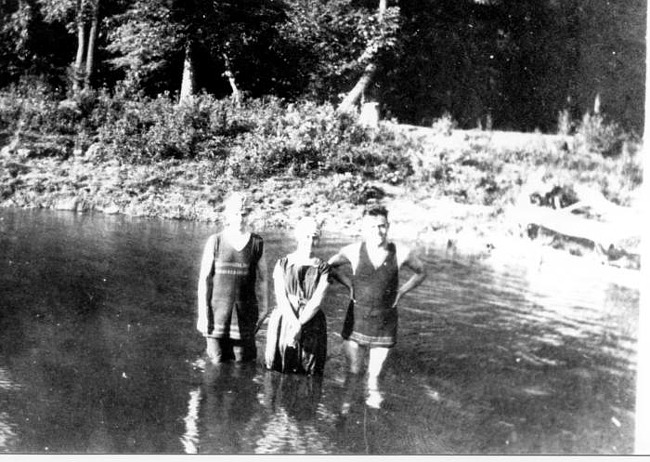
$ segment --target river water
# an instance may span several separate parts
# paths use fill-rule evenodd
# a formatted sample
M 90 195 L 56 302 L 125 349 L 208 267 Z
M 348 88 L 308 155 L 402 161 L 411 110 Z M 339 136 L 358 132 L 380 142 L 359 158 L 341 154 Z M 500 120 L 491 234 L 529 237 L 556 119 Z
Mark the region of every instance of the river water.
M 402 301 L 398 342 L 387 362 L 381 384 L 384 401 L 380 410 L 365 406 L 363 385 L 347 379 L 339 334 L 346 306 L 346 294 L 341 286 L 334 287 L 326 297 L 325 309 L 328 321 L 328 360 L 323 381 L 265 371 L 260 363 L 247 367 L 203 365 L 203 340 L 195 330 L 195 299 L 199 260 L 205 240 L 215 229 L 211 224 L 49 211 L 4 209 L 0 211 L 0 452 L 23 453 L 181 454 L 185 453 L 432 454 L 629 454 L 633 452 L 636 352 L 639 291 L 635 278 L 579 258 L 541 260 L 536 256 L 480 260 L 450 255 L 446 250 L 419 248 L 431 277 Z M 293 248 L 292 239 L 277 233 L 264 233 L 270 263 Z M 325 235 L 317 253 L 326 259 L 350 239 Z M 262 328 L 257 338 L 261 357 L 266 332 Z

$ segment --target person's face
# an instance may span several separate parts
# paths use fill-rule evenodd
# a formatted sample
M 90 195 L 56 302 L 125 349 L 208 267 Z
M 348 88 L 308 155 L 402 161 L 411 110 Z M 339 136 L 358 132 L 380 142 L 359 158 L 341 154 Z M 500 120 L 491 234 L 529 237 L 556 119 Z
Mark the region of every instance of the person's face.
M 242 228 L 246 225 L 247 218 L 250 212 L 243 204 L 235 206 L 228 207 L 224 212 L 224 219 L 226 226 L 233 228 Z
M 297 236 L 297 243 L 299 248 L 307 249 L 311 250 L 317 246 L 320 240 L 319 234 L 310 232 Z
M 389 225 L 387 218 L 381 215 L 375 216 L 366 215 L 363 219 L 362 227 L 363 229 L 363 236 L 366 242 L 369 244 L 380 246 L 386 243 L 388 233 Z

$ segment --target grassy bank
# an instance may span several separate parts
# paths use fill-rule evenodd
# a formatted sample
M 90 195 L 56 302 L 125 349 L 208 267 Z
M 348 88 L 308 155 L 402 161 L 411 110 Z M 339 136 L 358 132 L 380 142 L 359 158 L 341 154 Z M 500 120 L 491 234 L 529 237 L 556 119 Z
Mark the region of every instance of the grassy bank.
M 249 100 L 240 107 L 205 95 L 179 106 L 167 95 L 151 98 L 91 93 L 74 100 L 61 100 L 41 89 L 11 91 L 0 95 L 0 140 L 4 146 L 0 155 L 0 205 L 7 207 L 38 207 L 82 212 L 94 211 L 176 219 L 218 221 L 222 199 L 232 190 L 250 190 L 256 205 L 252 218 L 257 228 L 285 227 L 301 214 L 310 213 L 323 218 L 325 231 L 355 234 L 361 210 L 369 201 L 384 201 L 390 209 L 394 235 L 406 239 L 455 244 L 480 251 L 513 238 L 526 237 L 526 230 L 511 219 L 510 211 L 535 184 L 542 196 L 557 187 L 569 203 L 574 185 L 588 186 L 602 193 L 611 203 L 634 208 L 642 176 L 638 142 L 598 115 L 586 118 L 562 135 L 553 135 L 455 130 L 451 119 L 438 120 L 432 127 L 409 127 L 385 120 L 376 129 L 360 126 L 353 115 L 338 115 L 331 106 L 308 103 L 287 104 L 277 100 Z

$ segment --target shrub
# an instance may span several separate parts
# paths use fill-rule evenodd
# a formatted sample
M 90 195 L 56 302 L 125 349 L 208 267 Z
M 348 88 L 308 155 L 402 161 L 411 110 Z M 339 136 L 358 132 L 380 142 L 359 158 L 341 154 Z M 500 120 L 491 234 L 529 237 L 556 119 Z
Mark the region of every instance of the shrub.
M 281 101 L 274 99 L 254 101 L 244 111 L 244 116 L 250 125 L 250 132 L 235 139 L 225 162 L 226 173 L 239 177 L 263 177 L 279 174 L 290 174 L 296 176 L 305 176 L 335 173 L 359 173 L 368 178 L 397 182 L 411 174 L 410 160 L 404 149 L 388 129 L 375 133 L 360 127 L 348 114 L 338 114 L 331 105 L 318 105 L 306 102 L 285 106 Z
M 83 119 L 83 115 L 76 103 L 65 100 L 61 101 L 57 92 L 49 86 L 37 79 L 24 79 L 17 84 L 9 86 L 0 95 L 0 129 L 5 131 L 12 132 L 28 133 L 40 135 L 71 136 L 75 135 Z
M 616 122 L 607 122 L 601 114 L 593 114 L 586 113 L 576 130 L 576 136 L 579 148 L 585 151 L 598 153 L 604 156 L 610 157 L 620 154 L 622 144 L 626 136 Z
M 206 95 L 198 95 L 187 103 L 176 104 L 169 94 L 161 94 L 154 98 L 138 97 L 131 100 L 109 99 L 96 107 L 93 113 L 93 125 L 98 126 L 98 138 L 110 155 L 138 163 L 146 163 L 166 159 L 212 158 L 223 156 L 224 140 L 230 138 L 247 129 L 236 117 L 228 116 L 234 112 L 234 108 L 228 100 L 218 100 Z
M 432 127 L 434 133 L 443 135 L 448 136 L 452 134 L 453 130 L 457 128 L 457 123 L 449 112 L 446 112 L 439 118 L 433 120 Z

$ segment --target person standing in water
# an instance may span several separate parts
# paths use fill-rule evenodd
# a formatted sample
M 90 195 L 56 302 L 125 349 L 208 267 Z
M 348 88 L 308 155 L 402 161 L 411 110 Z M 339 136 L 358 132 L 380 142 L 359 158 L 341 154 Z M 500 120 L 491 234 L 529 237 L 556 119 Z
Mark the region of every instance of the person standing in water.
M 274 268 L 273 277 L 277 307 L 271 314 L 267 329 L 267 340 L 265 352 L 265 360 L 267 368 L 281 372 L 293 372 L 319 376 L 323 374 L 327 350 L 326 316 L 321 309 L 321 303 L 327 289 L 330 269 L 327 263 L 313 255 L 313 249 L 320 237 L 319 227 L 313 218 L 307 217 L 300 220 L 295 227 L 295 236 L 297 243 L 297 250 L 278 260 Z
M 341 334 L 344 340 L 344 348 L 348 357 L 350 372 L 355 378 L 360 373 L 365 355 L 368 350 L 368 395 L 367 404 L 373 407 L 379 407 L 381 400 L 378 385 L 378 380 L 390 350 L 396 344 L 398 321 L 398 305 L 404 295 L 422 283 L 426 277 L 426 270 L 420 259 L 411 251 L 388 240 L 389 223 L 387 210 L 382 206 L 376 205 L 364 211 L 362 222 L 362 242 L 351 244 L 343 248 L 329 260 L 334 279 L 345 285 L 350 291 L 351 301 Z M 399 288 L 399 269 L 404 266 L 415 273 Z M 351 265 L 352 279 L 340 270 L 341 265 Z
M 211 235 L 206 242 L 201 263 L 198 287 L 198 313 L 197 328 L 206 339 L 206 353 L 213 364 L 233 360 L 240 362 L 254 361 L 257 356 L 255 333 L 259 318 L 259 308 L 266 314 L 268 302 L 267 279 L 267 270 L 263 238 L 246 230 L 246 218 L 250 212 L 247 195 L 241 193 L 234 193 L 224 203 L 224 230 L 220 233 Z

